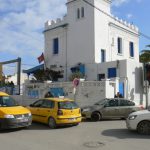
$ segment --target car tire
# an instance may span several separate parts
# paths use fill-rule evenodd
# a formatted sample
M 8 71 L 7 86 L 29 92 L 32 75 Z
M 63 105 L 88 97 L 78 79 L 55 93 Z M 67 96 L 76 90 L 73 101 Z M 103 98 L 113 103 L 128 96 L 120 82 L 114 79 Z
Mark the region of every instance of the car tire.
M 98 112 L 93 112 L 91 116 L 91 120 L 94 121 L 100 121 L 101 119 L 101 114 Z
M 78 126 L 79 124 L 80 123 L 75 123 L 74 126 Z
M 137 127 L 137 129 L 138 133 L 143 134 L 150 134 L 150 121 L 143 121 L 139 123 Z
M 51 129 L 55 129 L 57 127 L 55 119 L 53 117 L 49 117 L 48 121 L 48 125 Z

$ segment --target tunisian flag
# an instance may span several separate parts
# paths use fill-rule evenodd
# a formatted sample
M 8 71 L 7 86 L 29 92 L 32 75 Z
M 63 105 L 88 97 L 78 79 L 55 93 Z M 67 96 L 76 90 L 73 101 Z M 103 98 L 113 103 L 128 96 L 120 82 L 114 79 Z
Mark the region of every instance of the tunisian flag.
M 37 58 L 39 62 L 40 64 L 43 60 L 44 62 L 44 54 L 43 53 Z

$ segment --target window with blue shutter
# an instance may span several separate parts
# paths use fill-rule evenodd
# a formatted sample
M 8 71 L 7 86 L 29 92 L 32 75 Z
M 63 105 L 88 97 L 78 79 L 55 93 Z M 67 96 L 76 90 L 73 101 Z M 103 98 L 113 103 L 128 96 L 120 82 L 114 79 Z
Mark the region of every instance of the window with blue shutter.
M 130 57 L 134 57 L 134 44 L 135 43 L 131 42 L 129 44 L 130 53 Z
M 59 52 L 59 40 L 60 39 L 56 38 L 54 39 L 53 40 L 53 54 L 58 54 Z
M 108 78 L 113 78 L 117 76 L 117 72 L 116 68 L 108 68 Z
M 101 49 L 101 62 L 105 62 L 105 50 Z
M 122 54 L 122 38 L 118 37 L 117 44 L 118 42 L 118 53 L 121 54 Z

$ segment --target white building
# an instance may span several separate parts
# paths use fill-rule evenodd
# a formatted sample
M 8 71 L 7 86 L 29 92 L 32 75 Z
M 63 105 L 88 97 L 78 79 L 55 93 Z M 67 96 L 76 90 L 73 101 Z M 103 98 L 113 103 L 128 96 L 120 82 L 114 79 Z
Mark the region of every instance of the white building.
M 118 85 L 116 85 L 116 89 L 115 93 L 119 90 L 125 97 L 133 100 L 136 99 L 140 100 L 144 98 L 143 91 L 143 87 L 142 66 L 139 62 L 139 33 L 137 27 L 118 18 L 113 16 L 110 11 L 111 0 L 67 0 L 66 7 L 67 5 L 67 15 L 62 19 L 58 19 L 55 21 L 52 20 L 45 23 L 45 28 L 44 32 L 45 40 L 45 51 L 44 49 L 45 63 L 46 67 L 53 69 L 55 67 L 59 68 L 59 67 L 63 68 L 64 72 L 64 78 L 59 81 L 68 81 L 70 76 L 74 71 L 78 70 L 83 73 L 87 81 L 88 80 L 95 81 L 99 80 L 104 79 L 118 80 Z

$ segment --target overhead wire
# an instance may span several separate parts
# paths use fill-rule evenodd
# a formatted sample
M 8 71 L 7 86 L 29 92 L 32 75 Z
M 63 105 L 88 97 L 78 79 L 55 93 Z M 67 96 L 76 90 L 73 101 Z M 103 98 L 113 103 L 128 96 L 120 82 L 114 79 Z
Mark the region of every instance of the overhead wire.
M 113 16 L 105 12 L 91 3 L 90 2 L 86 0 L 81 0 L 90 6 L 96 9 L 102 13 L 113 19 L 115 19 Z M 138 32 L 140 36 L 142 36 L 147 39 L 150 40 L 150 36 L 146 35 L 146 34 L 139 31 L 140 32 Z

